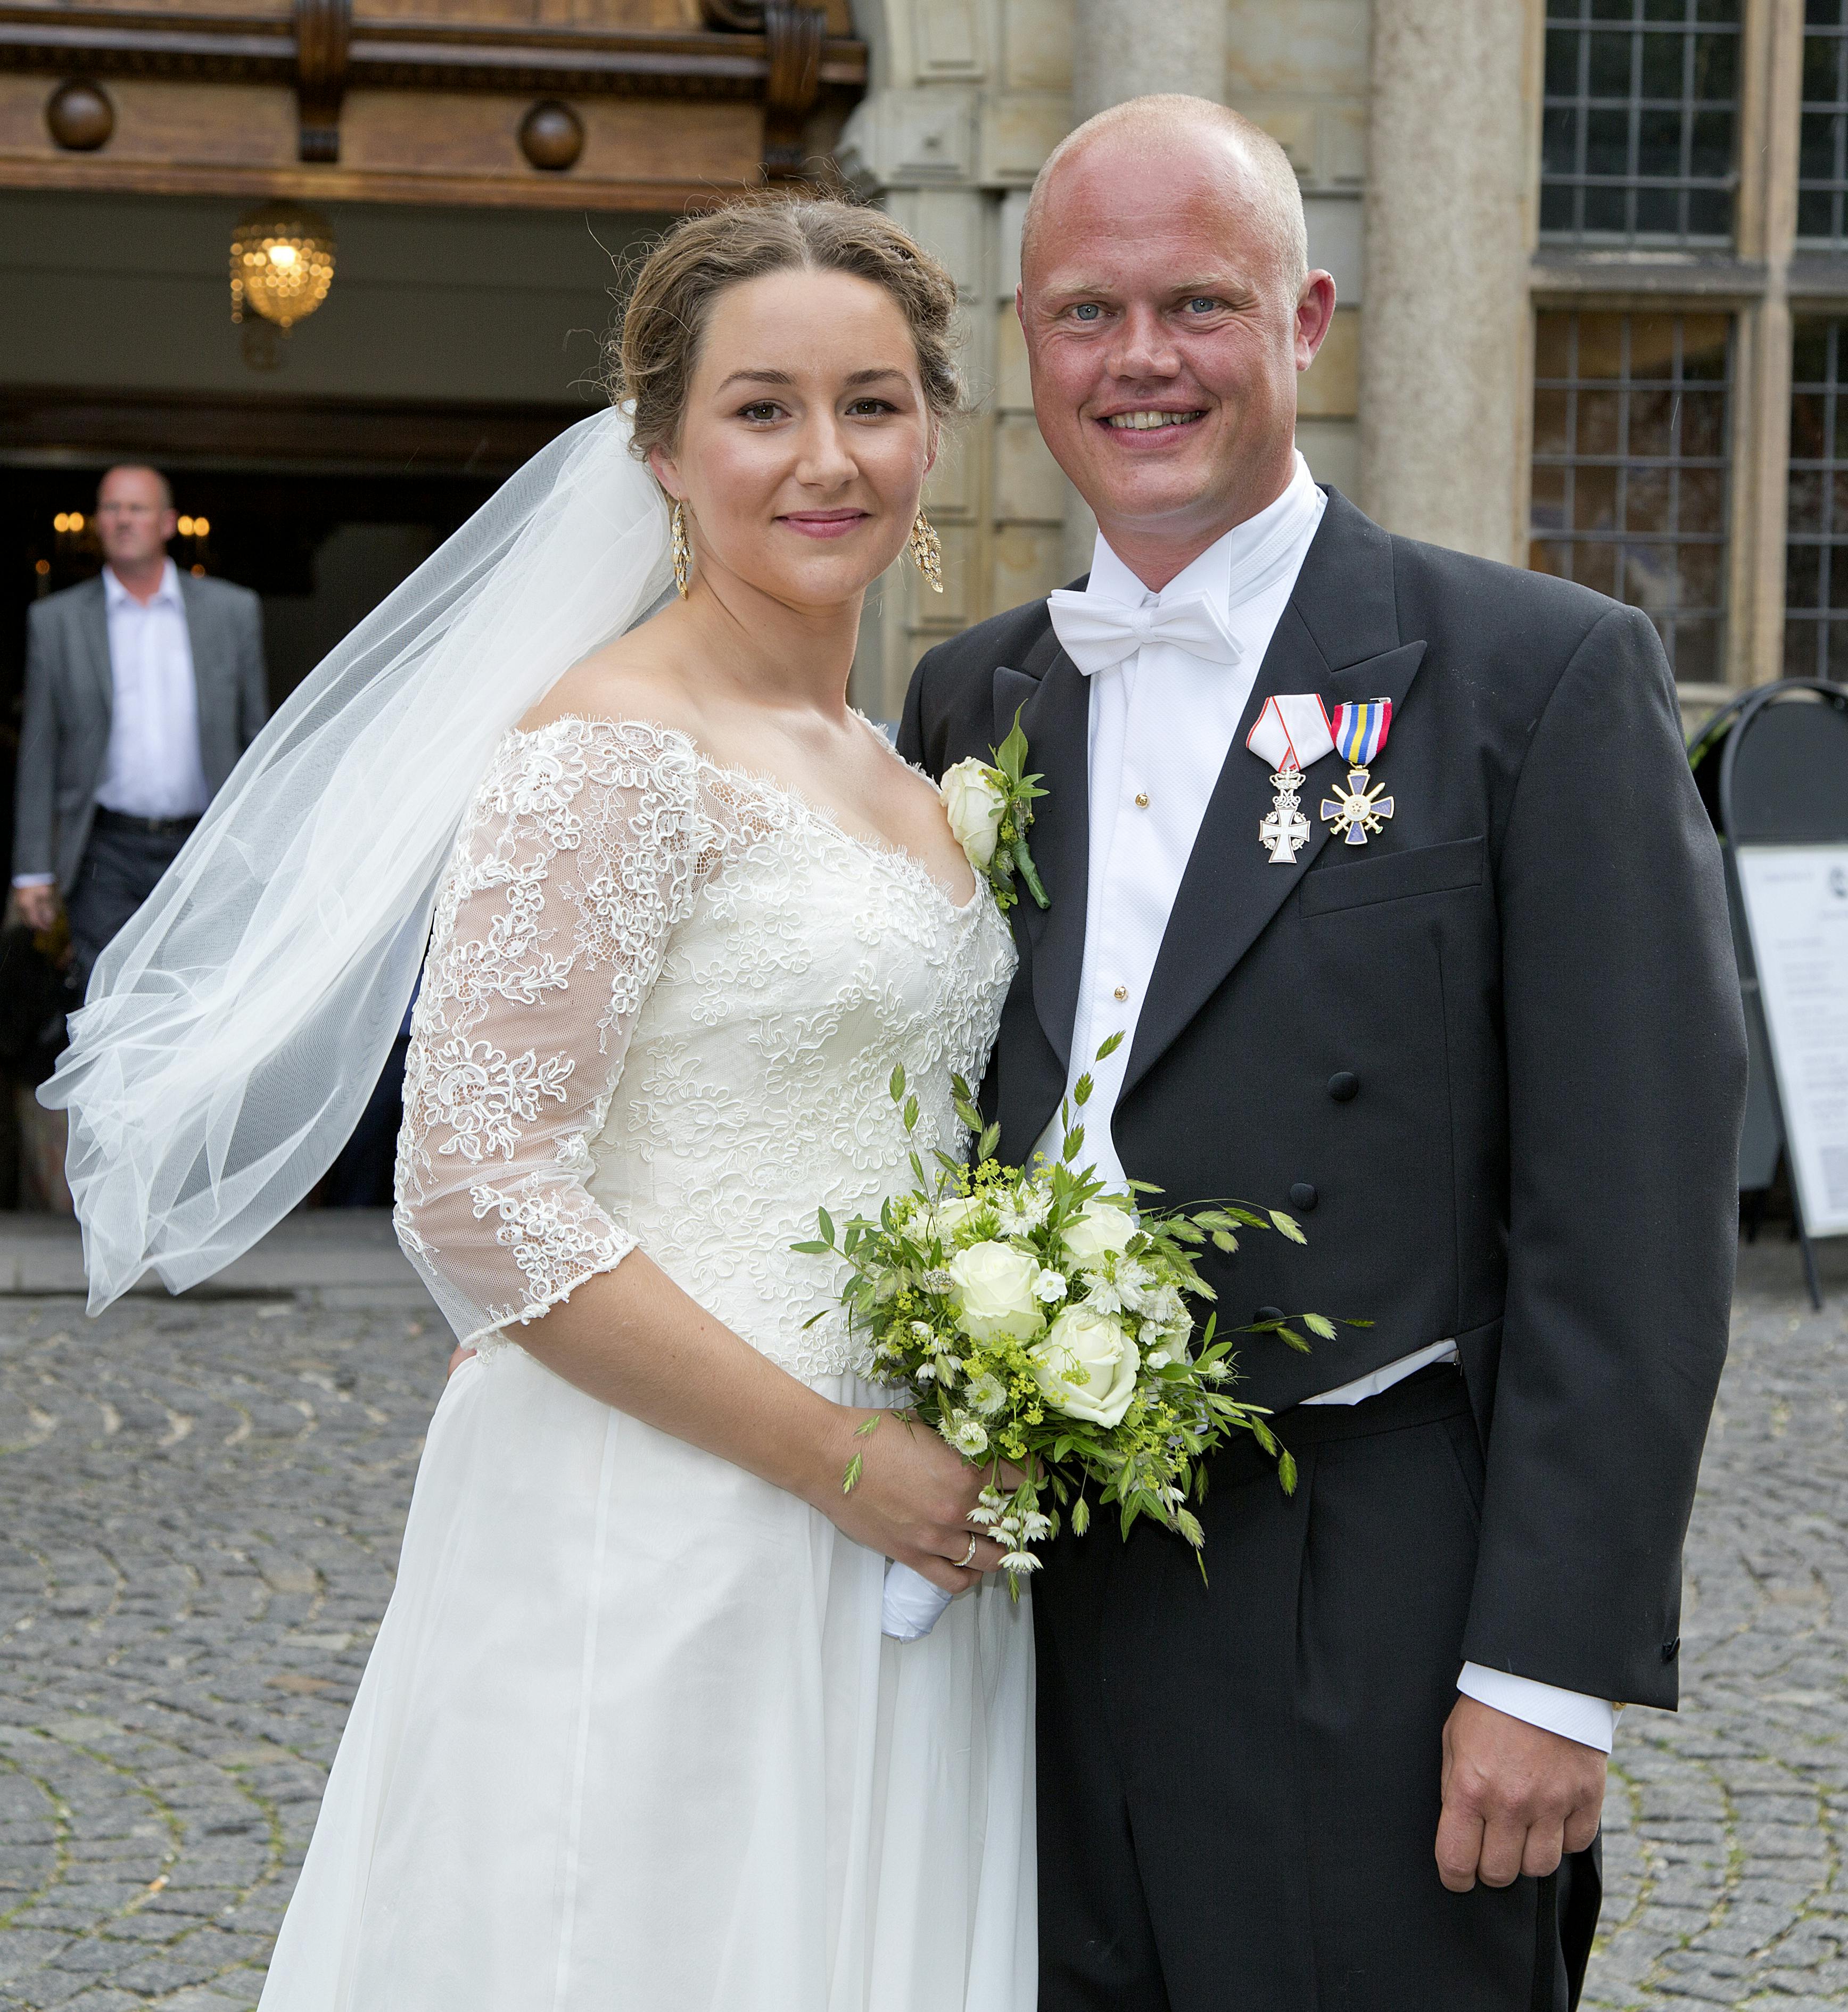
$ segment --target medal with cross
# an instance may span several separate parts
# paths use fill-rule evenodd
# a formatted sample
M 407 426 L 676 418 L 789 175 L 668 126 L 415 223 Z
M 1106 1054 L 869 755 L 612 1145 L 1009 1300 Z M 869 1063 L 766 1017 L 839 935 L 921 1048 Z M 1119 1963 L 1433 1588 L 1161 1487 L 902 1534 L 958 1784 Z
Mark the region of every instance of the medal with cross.
M 1348 787 L 1344 791 L 1337 787 L 1320 804 L 1320 820 L 1333 826 L 1333 834 L 1350 846 L 1363 846 L 1394 814 L 1394 798 L 1384 794 L 1384 784 L 1370 787 L 1370 765 L 1384 745 L 1390 730 L 1392 707 L 1389 699 L 1342 705 L 1330 722 L 1336 750 L 1349 765 Z
M 1269 851 L 1272 863 L 1293 865 L 1297 851 L 1308 843 L 1313 829 L 1300 809 L 1298 794 L 1304 778 L 1297 769 L 1286 768 L 1272 774 L 1271 780 L 1277 793 L 1271 812 L 1258 824 L 1260 840 Z
M 1332 750 L 1331 725 L 1319 696 L 1314 694 L 1276 694 L 1267 699 L 1246 742 L 1248 749 L 1266 762 L 1275 796 L 1270 813 L 1259 822 L 1258 835 L 1272 865 L 1294 865 L 1297 854 L 1310 844 L 1314 830 L 1298 800 L 1307 767 Z
M 1334 799 L 1324 798 L 1320 807 L 1321 820 L 1334 824 L 1334 834 L 1350 846 L 1366 844 L 1368 835 L 1382 829 L 1382 820 L 1390 819 L 1394 815 L 1394 799 L 1383 794 L 1384 784 L 1368 789 L 1369 772 L 1365 767 L 1356 767 L 1349 772 L 1347 790 L 1343 791 L 1337 786 Z

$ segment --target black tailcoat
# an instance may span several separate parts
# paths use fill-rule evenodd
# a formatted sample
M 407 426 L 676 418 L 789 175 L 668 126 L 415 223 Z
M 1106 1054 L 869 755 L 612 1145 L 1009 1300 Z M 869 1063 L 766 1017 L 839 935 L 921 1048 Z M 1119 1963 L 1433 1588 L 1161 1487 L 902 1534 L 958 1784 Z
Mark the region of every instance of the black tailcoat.
M 1112 1129 L 1123 1165 L 1176 1205 L 1223 1195 L 1288 1209 L 1292 1187 L 1314 1187 L 1306 1251 L 1258 1233 L 1203 1266 L 1233 1325 L 1266 1305 L 1372 1318 L 1305 1357 L 1261 1340 L 1243 1350 L 1241 1395 L 1279 1409 L 1443 1338 L 1456 1338 L 1488 1461 L 1482 1556 L 1465 1650 L 1468 1659 L 1593 1696 L 1673 1706 L 1682 1542 L 1728 1330 L 1746 1049 L 1718 846 L 1685 760 L 1671 678 L 1648 619 L 1585 589 L 1390 536 L 1332 492 L 1201 826 L 1142 1009 Z M 1056 643 L 1044 600 L 994 618 L 924 657 L 908 695 L 900 747 L 933 774 L 997 744 L 1017 712 L 1047 788 L 1031 842 L 1052 907 L 1014 909 L 1020 961 L 984 1091 L 1010 1161 L 1029 1154 L 1064 1093 L 1086 919 L 1088 683 Z M 1243 740 L 1269 694 L 1309 690 L 1336 702 L 1391 697 L 1393 728 L 1372 776 L 1393 794 L 1394 818 L 1363 848 L 1332 842 L 1316 812 L 1337 756 L 1312 769 L 1303 794 L 1315 833 L 1293 866 L 1273 865 L 1257 838 L 1273 788 Z
M 1686 762 L 1671 677 L 1647 619 L 1580 587 L 1392 537 L 1332 492 L 1200 829 L 1140 1014 L 1112 1129 L 1123 1165 L 1177 1205 L 1227 1196 L 1298 1213 L 1308 1248 L 1255 1233 L 1202 1265 L 1233 1326 L 1268 1306 L 1372 1318 L 1304 1357 L 1265 1337 L 1243 1347 L 1241 1395 L 1279 1410 L 1443 1339 L 1457 1342 L 1468 1394 L 1461 1422 L 1432 1393 L 1411 1393 L 1377 1417 L 1404 1433 L 1315 1447 L 1315 1481 L 1287 1508 L 1229 1470 L 1208 1513 L 1210 1597 L 1159 1531 L 1063 1543 L 1035 1593 L 1041 1640 L 1044 2007 L 1218 2005 L 1230 1962 L 1246 2007 L 1529 2003 L 1566 2004 L 1596 1912 L 1595 1875 L 1450 1897 L 1432 1869 L 1439 1736 L 1461 1660 L 1613 1700 L 1675 1704 L 1682 1545 L 1728 1334 L 1746 1048 L 1718 846 Z M 1011 1162 L 1029 1154 L 1065 1091 L 1086 921 L 1088 684 L 1058 645 L 1043 600 L 995 618 L 925 656 L 908 692 L 899 747 L 933 774 L 997 746 L 1018 712 L 1047 789 L 1031 840 L 1052 907 L 1013 911 L 1020 961 L 983 1095 Z M 1390 743 L 1372 767 L 1395 815 L 1364 847 L 1332 842 L 1318 809 L 1339 757 L 1311 769 L 1302 797 L 1315 833 L 1293 865 L 1273 865 L 1258 837 L 1273 786 L 1243 739 L 1271 694 L 1393 701 Z M 1203 1942 L 1186 1910 L 1164 1928 L 1161 1896 L 1200 1865 L 1236 1868 L 1243 1902 Z M 1226 1754 L 1163 1734 L 1181 1697 L 1225 1726 Z M 1176 1816 L 1191 1778 L 1231 1814 Z M 1271 1813 L 1290 1806 L 1332 1811 L 1290 1835 Z M 1146 1889 L 1147 1921 L 1132 1932 L 1115 1895 Z M 1068 1755 L 1110 1750 L 1082 1785 Z M 1341 1857 L 1357 1823 L 1375 1834 L 1352 1862 Z M 1300 1413 L 1309 1447 L 1329 1413 Z

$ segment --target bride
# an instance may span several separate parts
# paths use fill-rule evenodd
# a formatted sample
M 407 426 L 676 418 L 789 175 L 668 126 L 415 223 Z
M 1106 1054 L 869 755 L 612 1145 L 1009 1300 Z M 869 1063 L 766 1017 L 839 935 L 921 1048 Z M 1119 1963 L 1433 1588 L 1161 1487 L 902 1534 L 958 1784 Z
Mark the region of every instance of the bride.
M 262 2001 L 266 2012 L 1029 2012 L 1035 2000 L 1030 1616 L 989 1571 L 1000 1554 L 965 1522 L 982 1477 L 926 1432 L 855 1432 L 889 1396 L 860 1380 L 828 1260 L 793 1253 L 822 1207 L 849 1217 L 908 1184 L 908 1141 L 886 1086 L 901 1062 L 922 1104 L 922 1144 L 961 1148 L 948 1079 L 981 1072 L 1015 961 L 1006 926 L 950 833 L 939 797 L 845 700 L 863 594 L 911 539 L 941 424 L 958 404 L 950 278 L 879 212 L 804 200 L 734 205 L 679 225 L 641 268 L 620 334 L 621 409 L 585 423 L 376 616 L 284 712 L 97 982 L 52 1094 L 67 1104 L 96 1305 L 155 1261 L 171 1284 L 205 1276 L 300 1195 L 331 1151 L 369 1046 L 401 1015 L 430 928 L 398 1160 L 398 1234 L 467 1348 L 431 1421 L 390 1606 L 346 1731 Z M 880 1633 L 885 1560 L 965 1593 L 928 1636 L 901 1646 Z M 669 505 L 678 598 L 631 627 L 665 579 Z

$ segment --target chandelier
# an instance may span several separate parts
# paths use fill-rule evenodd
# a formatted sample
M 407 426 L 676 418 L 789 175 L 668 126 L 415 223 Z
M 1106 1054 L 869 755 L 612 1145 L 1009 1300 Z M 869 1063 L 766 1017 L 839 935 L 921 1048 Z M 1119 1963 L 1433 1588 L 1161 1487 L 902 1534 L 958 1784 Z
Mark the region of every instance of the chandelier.
M 287 332 L 293 324 L 313 313 L 326 298 L 334 278 L 335 244 L 331 224 L 319 212 L 303 205 L 280 202 L 263 205 L 241 218 L 234 230 L 230 251 L 230 283 L 234 323 L 243 323 L 247 309 Z

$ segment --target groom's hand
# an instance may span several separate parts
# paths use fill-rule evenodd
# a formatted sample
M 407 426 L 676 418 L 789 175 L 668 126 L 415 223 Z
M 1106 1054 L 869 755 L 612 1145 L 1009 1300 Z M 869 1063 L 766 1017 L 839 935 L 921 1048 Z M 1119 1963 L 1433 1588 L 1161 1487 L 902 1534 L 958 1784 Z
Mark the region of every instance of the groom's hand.
M 1604 1753 L 1461 1696 L 1447 1721 L 1443 1743 L 1442 1809 L 1435 1853 L 1443 1886 L 1454 1892 L 1468 1892 L 1479 1878 L 1490 1887 L 1506 1887 L 1521 1875 L 1540 1878 L 1557 1870 L 1562 1854 L 1586 1850 L 1598 1832 L 1607 1764 Z

